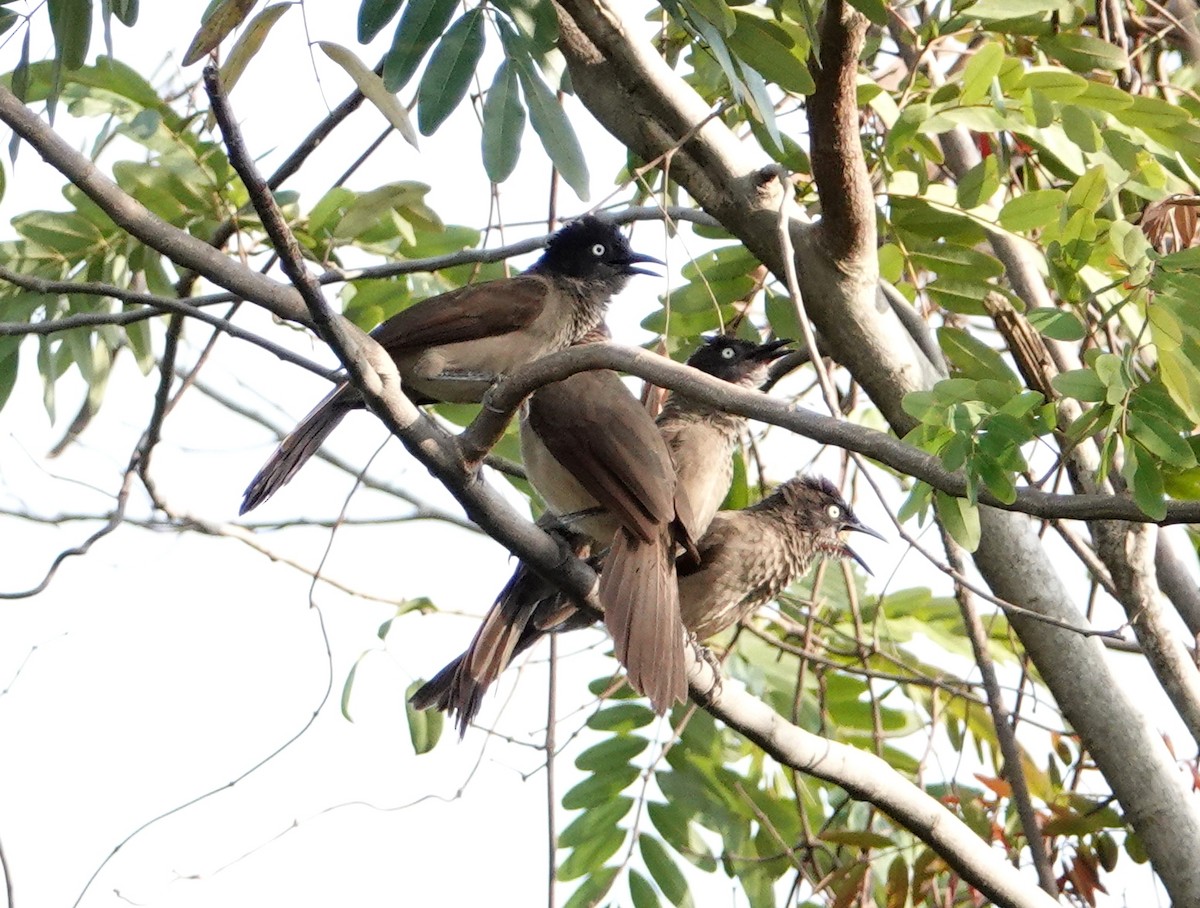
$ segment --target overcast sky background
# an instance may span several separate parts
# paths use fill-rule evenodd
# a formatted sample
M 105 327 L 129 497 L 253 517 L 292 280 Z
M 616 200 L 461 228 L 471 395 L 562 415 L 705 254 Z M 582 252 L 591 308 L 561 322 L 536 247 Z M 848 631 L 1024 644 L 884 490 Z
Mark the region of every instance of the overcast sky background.
M 526 905 L 544 900 L 546 799 L 539 744 L 545 720 L 545 647 L 520 673 L 520 689 L 513 695 L 514 671 L 486 702 L 480 719 L 500 724 L 510 743 L 473 731 L 462 745 L 446 738 L 429 756 L 413 757 L 403 710 L 404 689 L 460 652 L 512 567 L 506 552 L 490 540 L 427 522 L 340 529 L 298 529 L 258 536 L 269 550 L 314 566 L 329 546 L 324 575 L 387 601 L 427 596 L 453 616 L 405 615 L 382 644 L 375 631 L 396 609 L 320 585 L 309 609 L 310 579 L 235 540 L 122 528 L 61 568 L 45 595 L 0 604 L 0 836 L 12 872 L 17 906 L 71 905 L 106 855 L 141 823 L 241 776 L 301 730 L 333 686 L 311 730 L 261 770 L 140 833 L 101 872 L 82 904 L 184 906 L 467 904 Z M 44 460 L 76 410 L 83 388 L 73 373 L 59 382 L 59 424 L 48 424 L 30 344 L 26 345 L 20 380 L 0 419 L 0 507 L 45 515 L 104 512 L 150 411 L 157 377 L 143 378 L 126 356 L 114 371 L 105 408 L 82 440 L 54 462 Z M 270 435 L 192 391 L 169 419 L 152 467 L 160 488 L 174 508 L 218 522 L 234 521 L 242 489 L 275 444 Z M 308 59 L 300 7 L 285 15 L 231 97 L 250 148 L 268 173 L 352 86 L 318 50 Z M 402 178 L 432 185 L 428 200 L 446 221 L 480 226 L 487 221 L 489 186 L 481 170 L 476 118 L 466 106 L 416 152 L 394 134 L 348 185 L 363 189 Z M 203 374 L 208 381 L 289 426 L 325 392 L 322 380 L 226 339 Z M 114 29 L 117 56 L 144 73 L 175 71 L 205 3 L 145 3 L 135 30 Z M 0 588 L 9 592 L 39 583 L 55 553 L 82 541 L 97 524 L 39 525 L 0 516 Z M 379 114 L 365 104 L 288 184 L 307 209 L 385 125 Z M 316 460 L 254 518 L 335 517 L 354 482 Z M 9 188 L 0 203 L 0 235 L 8 237 L 11 216 L 35 208 L 62 209 L 61 178 L 25 146 L 14 165 L 5 159 Z M 612 668 L 601 633 L 584 633 L 560 642 L 565 659 L 559 675 L 559 716 L 596 708 L 585 683 Z M 549 165 L 530 131 L 517 175 L 501 191 L 508 223 L 545 220 Z M 933 572 L 901 547 L 867 540 L 858 548 L 876 572 L 872 589 L 936 582 Z M 313 3 L 306 8 L 312 39 L 339 41 L 373 64 L 390 40 L 390 28 L 370 50 L 356 46 L 351 4 Z M 392 441 L 371 471 L 456 514 L 451 498 Z M 602 198 L 624 151 L 585 117 L 574 117 L 591 165 L 593 202 Z M 640 277 L 612 308 L 617 340 L 635 344 L 646 337 L 636 326 L 666 284 Z M 381 445 L 387 433 L 364 413 L 348 419 L 331 442 L 336 451 L 359 457 Z M 745 905 L 736 884 L 719 875 L 692 875 L 698 905 Z M 769 462 L 790 473 L 811 461 L 814 446 L 776 430 Z M 246 310 L 237 321 L 333 365 L 306 337 Z M 680 241 L 667 246 L 659 225 L 639 225 L 633 245 L 679 265 L 686 254 Z M 393 499 L 360 491 L 347 513 L 359 518 L 403 511 Z M 55 126 L 85 151 L 100 121 L 75 121 L 61 109 Z M 1109 904 L 1145 904 L 1147 873 L 1141 870 Z M 350 666 L 369 651 L 358 668 L 348 723 L 337 707 Z M 40 16 L 33 37 L 34 58 L 50 55 L 51 33 Z M 0 69 L 12 69 L 20 46 L 12 31 L 0 52 Z M 867 501 L 859 515 L 892 537 L 881 509 Z M 569 216 L 587 208 L 563 187 L 559 212 Z M 184 362 L 190 362 L 208 332 L 190 328 Z M 561 759 L 558 798 L 573 782 L 568 757 Z M 1174 718 L 1160 708 L 1164 728 L 1184 742 Z M 129 511 L 146 516 L 139 489 Z M 1147 685 L 1147 704 L 1164 701 Z M 90 58 L 103 47 L 97 29 Z

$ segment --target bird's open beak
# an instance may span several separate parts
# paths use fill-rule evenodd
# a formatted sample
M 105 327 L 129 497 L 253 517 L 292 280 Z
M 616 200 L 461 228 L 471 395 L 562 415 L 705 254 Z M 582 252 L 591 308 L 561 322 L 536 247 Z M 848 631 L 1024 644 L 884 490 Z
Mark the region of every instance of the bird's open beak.
M 779 339 L 759 345 L 751 354 L 749 358 L 760 361 L 769 362 L 779 358 L 792 352 L 785 347 L 791 343 L 791 339 Z
M 660 276 L 655 272 L 642 268 L 632 267 L 637 263 L 651 263 L 665 266 L 664 262 L 652 256 L 634 252 L 631 252 L 623 261 L 616 263 L 624 266 L 624 273 L 629 274 L 641 274 L 653 276 Z
M 860 532 L 886 542 L 885 537 L 877 531 L 855 520 L 847 523 L 842 527 L 842 531 L 849 531 Z M 842 557 L 849 558 L 858 563 L 872 577 L 873 573 L 862 557 L 843 541 L 841 547 Z

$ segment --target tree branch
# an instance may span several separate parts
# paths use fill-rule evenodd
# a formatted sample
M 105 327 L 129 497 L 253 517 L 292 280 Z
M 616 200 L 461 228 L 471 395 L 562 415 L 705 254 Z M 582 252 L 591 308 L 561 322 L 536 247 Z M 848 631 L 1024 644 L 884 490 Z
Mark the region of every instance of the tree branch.
M 1001 908 L 1052 908 L 1058 901 L 1030 884 L 1027 878 L 941 804 L 874 754 L 815 735 L 790 723 L 739 686 L 728 682 L 713 692 L 717 678 L 711 666 L 689 653 L 689 684 L 693 700 L 784 765 L 842 787 L 854 798 L 873 804 L 928 845 L 965 880 Z

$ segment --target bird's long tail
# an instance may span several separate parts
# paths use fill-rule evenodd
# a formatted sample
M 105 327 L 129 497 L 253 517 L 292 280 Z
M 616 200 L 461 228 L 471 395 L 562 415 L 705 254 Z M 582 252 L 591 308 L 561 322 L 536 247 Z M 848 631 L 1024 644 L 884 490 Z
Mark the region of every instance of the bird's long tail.
M 281 442 L 276 451 L 260 470 L 245 490 L 239 513 L 244 514 L 263 503 L 291 479 L 294 475 L 320 447 L 324 440 L 350 411 L 363 405 L 348 383 L 343 383 L 326 396 Z
M 605 622 L 613 639 L 616 658 L 625 666 L 630 685 L 649 698 L 656 712 L 663 714 L 677 701 L 683 701 L 687 694 L 684 636 L 674 565 L 674 546 L 670 527 L 664 527 L 661 537 L 651 543 L 645 543 L 623 529 L 616 533 L 601 576 L 598 595 L 604 610 Z
M 456 724 L 462 737 L 478 712 L 484 695 L 516 655 L 533 644 L 545 633 L 533 619 L 538 610 L 552 607 L 551 603 L 559 594 L 555 588 L 521 563 L 490 610 L 466 651 L 443 669 L 412 696 L 410 702 L 418 709 L 436 708 L 456 715 Z

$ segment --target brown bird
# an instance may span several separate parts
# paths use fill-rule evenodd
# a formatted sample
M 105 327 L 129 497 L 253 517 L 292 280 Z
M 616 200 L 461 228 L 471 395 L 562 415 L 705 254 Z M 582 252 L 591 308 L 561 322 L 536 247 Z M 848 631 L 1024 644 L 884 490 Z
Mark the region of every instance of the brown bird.
M 698 546 L 698 563 L 683 555 L 676 564 L 683 624 L 695 640 L 704 641 L 748 616 L 754 609 L 778 596 L 822 557 L 851 558 L 871 573 L 863 559 L 842 539 L 842 533 L 854 531 L 883 539 L 882 535 L 861 523 L 832 483 L 820 477 L 797 477 L 779 486 L 773 494 L 744 510 L 718 512 Z M 476 714 L 487 687 L 514 658 L 550 631 L 563 631 L 586 626 L 596 619 L 585 610 L 571 611 L 563 623 L 549 628 L 539 619 L 555 613 L 553 596 L 544 603 L 529 602 L 534 588 L 518 589 L 519 570 L 490 611 L 469 650 L 442 670 L 411 698 L 420 709 L 432 707 L 457 713 L 456 722 L 462 735 Z M 503 639 L 502 648 L 478 647 L 481 639 Z M 481 653 L 487 653 L 491 659 L 475 658 Z M 540 591 L 551 589 L 545 580 Z M 527 580 L 536 576 L 525 571 Z
M 690 505 L 678 487 L 670 451 L 647 411 L 612 370 L 593 370 L 538 388 L 522 409 L 520 427 L 522 456 L 527 476 L 553 513 L 573 530 L 585 534 L 601 548 L 609 548 L 597 592 L 617 658 L 625 667 L 630 684 L 649 698 L 657 712 L 664 712 L 687 694 L 683 633 L 674 570 L 676 546 L 695 547 Z M 598 330 L 588 339 L 603 340 Z
M 598 617 L 588 609 L 581 609 L 548 582 L 537 577 L 522 564 L 491 608 L 467 651 L 418 691 L 412 701 L 419 709 L 434 706 L 457 713 L 460 731 L 465 733 L 486 691 L 516 655 L 549 630 L 562 631 L 590 625 Z M 693 536 L 704 531 L 727 493 L 732 476 L 732 456 L 746 421 L 679 393 L 672 394 L 656 422 L 671 454 L 679 485 L 691 505 L 692 517 L 686 522 Z M 739 339 L 719 336 L 707 340 L 687 361 L 690 366 L 736 384 L 756 387 L 765 381 L 768 363 L 784 354 L 785 341 L 757 344 Z M 611 576 L 611 569 L 606 566 L 600 577 Z
M 771 495 L 747 509 L 717 513 L 699 545 L 699 564 L 692 566 L 681 562 L 677 570 L 683 622 L 697 640 L 704 641 L 743 619 L 759 606 L 775 598 L 822 556 L 853 559 L 871 573 L 863 559 L 841 538 L 843 533 L 854 530 L 883 540 L 883 535 L 861 523 L 833 484 L 823 477 L 798 477 L 781 484 Z
M 526 271 L 514 277 L 468 286 L 420 301 L 377 326 L 371 333 L 395 361 L 407 392 L 414 402 L 477 402 L 499 376 L 527 362 L 570 345 L 599 324 L 612 295 L 620 291 L 634 274 L 650 273 L 634 265 L 659 260 L 634 252 L 614 224 L 588 215 L 570 223 L 552 237 L 543 255 Z M 247 487 L 240 510 L 243 514 L 262 503 L 292 478 L 349 411 L 366 406 L 360 394 L 349 382 L 342 382 L 298 424 Z

